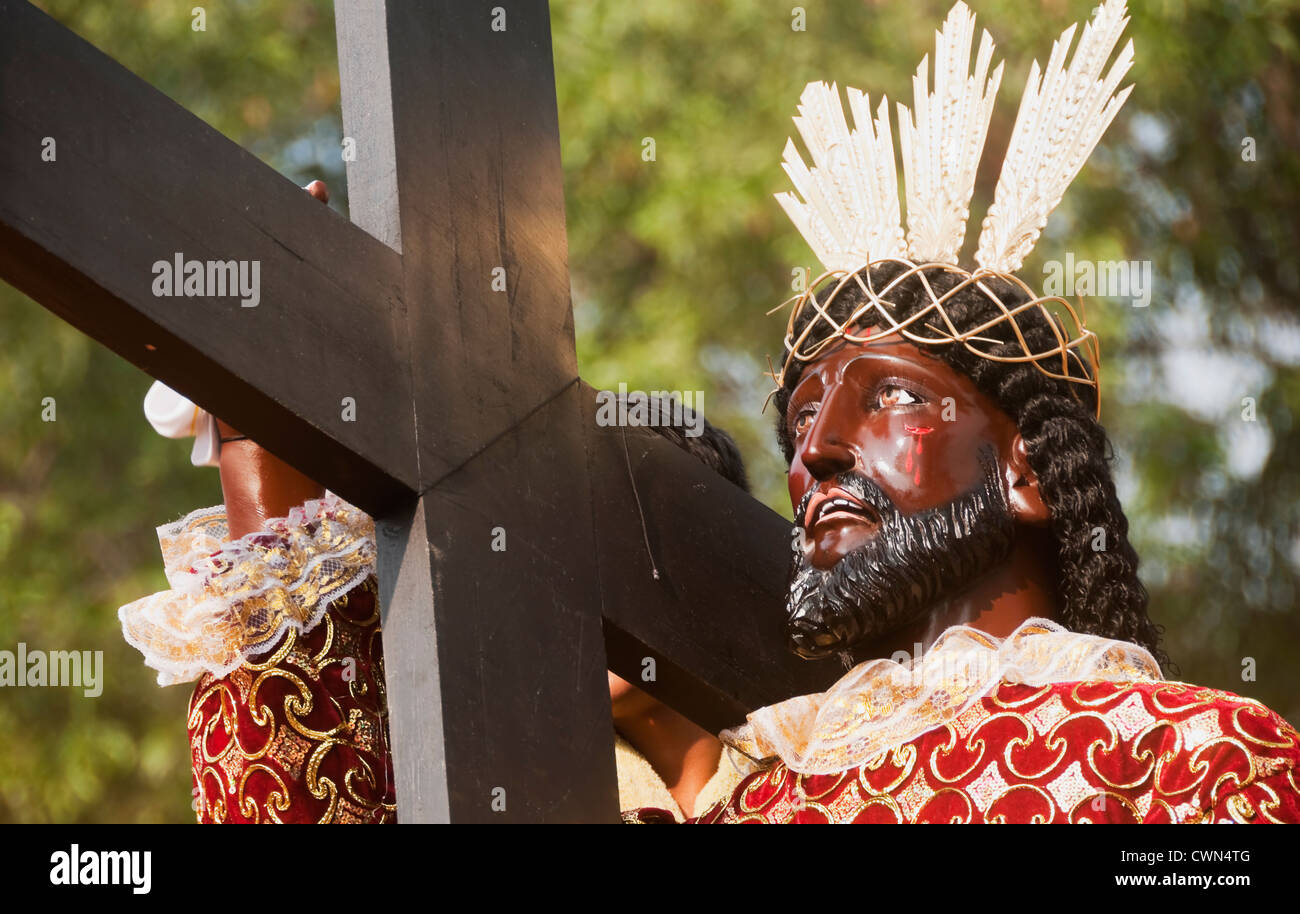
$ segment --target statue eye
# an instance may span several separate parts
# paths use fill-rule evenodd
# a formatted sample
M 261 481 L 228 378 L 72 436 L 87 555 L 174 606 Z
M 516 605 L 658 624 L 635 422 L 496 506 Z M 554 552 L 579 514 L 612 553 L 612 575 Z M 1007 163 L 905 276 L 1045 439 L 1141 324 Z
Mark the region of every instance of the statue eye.
M 916 404 L 922 402 L 921 397 L 904 387 L 894 384 L 890 384 L 881 388 L 877 395 L 877 404 L 883 408 Z
M 795 416 L 792 424 L 794 433 L 797 438 L 802 437 L 811 427 L 816 415 L 816 410 L 810 407 L 804 407 Z

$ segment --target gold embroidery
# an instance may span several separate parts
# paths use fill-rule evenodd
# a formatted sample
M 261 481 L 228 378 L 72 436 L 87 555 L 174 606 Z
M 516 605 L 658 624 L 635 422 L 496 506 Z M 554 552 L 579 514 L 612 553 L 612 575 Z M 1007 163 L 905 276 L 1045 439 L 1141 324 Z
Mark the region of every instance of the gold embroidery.
M 1054 798 L 1058 807 L 1066 811 L 1072 810 L 1085 798 L 1091 795 L 1095 791 L 1082 775 L 1080 762 L 1076 761 L 1068 766 L 1062 774 L 1052 781 L 1046 784 L 1046 789 Z
M 962 791 L 956 788 L 946 787 L 937 791 L 932 799 L 932 803 L 942 797 L 953 796 L 960 800 L 965 807 L 965 816 L 953 815 L 947 820 L 947 824 L 968 824 L 972 821 L 976 809 L 970 797 Z
M 223 506 L 201 510 L 157 530 L 171 589 L 137 600 L 118 609 L 125 639 L 144 654 L 146 663 L 159 671 L 158 682 L 164 685 L 194 680 L 206 672 L 221 677 L 276 643 L 286 630 L 309 632 L 319 623 L 327 607 L 374 574 L 375 550 L 373 521 L 363 512 L 334 495 L 293 508 L 287 517 L 268 520 L 263 529 L 231 542 Z
M 1069 712 L 1057 695 L 1052 695 L 1049 699 L 1024 716 L 1032 723 L 1035 731 L 1041 736 L 1052 730 L 1058 722 L 1069 716 Z
M 978 809 L 982 811 L 987 809 L 1011 786 L 1000 775 L 997 764 L 989 764 L 981 775 L 964 788 Z
M 1149 654 L 1137 645 L 1071 632 L 1048 620 L 1030 619 L 1005 638 L 997 638 L 967 626 L 954 626 L 943 632 L 928 652 L 905 664 L 879 658 L 857 665 L 824 693 L 796 697 L 752 712 L 743 726 L 720 734 L 722 739 L 754 759 L 778 758 L 800 772 L 827 774 L 854 768 L 889 748 L 907 743 L 924 733 L 953 723 L 990 694 L 993 705 L 1011 711 L 1033 705 L 1068 673 L 1068 680 L 1133 682 L 1159 680 L 1159 669 Z M 1038 691 L 1003 697 L 1000 684 L 1032 684 Z M 1097 705 L 1110 701 L 1110 693 L 1103 689 Z
M 918 770 L 909 785 L 897 794 L 898 804 L 905 818 L 913 820 L 934 795 L 935 791 L 928 783 L 923 770 Z
M 1034 736 L 1032 728 L 1021 715 L 1014 715 L 1024 725 L 1027 736 L 1010 739 L 1003 754 L 1003 758 L 1008 770 L 1019 778 L 1026 780 L 1034 780 L 1055 769 L 1067 754 L 1069 745 L 1067 740 L 1057 734 L 1056 727 L 1044 741 L 1044 745 L 1050 750 L 1059 750 L 1058 754 L 1038 771 L 1033 773 L 1020 771 L 1013 760 L 1012 754 L 1015 749 L 1029 750 L 1033 746 Z
M 308 647 L 293 629 L 269 652 L 218 680 L 205 675 L 192 696 L 189 719 L 200 809 L 210 821 L 227 821 L 227 797 L 248 821 L 282 822 L 294 803 L 294 788 L 324 803 L 315 819 L 320 822 L 373 822 L 394 820 L 396 805 L 382 801 L 387 788 L 371 764 L 386 765 L 388 754 L 382 684 L 383 670 L 378 637 L 363 639 L 364 629 L 378 621 L 375 612 L 361 626 L 345 612 L 353 603 L 349 594 L 333 603 L 319 628 L 320 646 Z M 373 698 L 361 707 L 346 707 L 326 688 L 313 689 L 325 669 L 335 668 L 346 660 L 357 678 L 349 683 L 348 695 L 373 695 L 380 700 L 375 711 Z M 351 749 L 349 766 L 342 772 L 341 785 L 321 771 L 332 752 Z M 323 709 L 336 723 L 322 731 L 308 722 Z M 338 654 L 340 647 L 364 644 L 373 651 L 344 657 Z M 263 802 L 253 795 L 251 784 L 273 782 Z M 288 686 L 279 700 L 268 697 L 272 682 Z M 355 591 L 375 593 L 373 578 Z M 245 711 L 244 725 L 235 710 Z
M 1005 684 L 981 701 L 985 713 L 968 712 L 925 736 L 877 754 L 857 766 L 835 774 L 801 775 L 779 763 L 754 780 L 719 817 L 725 821 L 787 821 L 805 809 L 834 822 L 854 821 L 888 809 L 898 821 L 1068 821 L 1072 822 L 1153 821 L 1204 823 L 1215 821 L 1276 821 L 1296 815 L 1298 741 L 1295 729 L 1258 703 L 1228 693 L 1178 683 L 1083 681 L 1046 690 Z M 1026 691 L 1035 694 L 1038 704 L 1024 700 Z M 916 760 L 923 753 L 928 764 L 922 768 Z M 1080 707 L 1068 707 L 1077 696 Z
M 944 729 L 949 735 L 945 745 L 937 747 L 931 754 L 929 759 L 930 769 L 936 779 L 944 783 L 955 783 L 965 778 L 983 762 L 987 746 L 985 740 L 975 738 L 973 733 L 966 738 L 961 748 L 966 751 L 973 751 L 976 744 L 979 750 L 974 761 L 965 770 L 951 777 L 946 776 L 940 771 L 941 755 L 945 760 L 955 754 L 957 749 L 957 732 L 951 726 Z
M 1015 784 L 992 803 L 985 815 L 985 821 L 990 824 L 1007 824 L 1006 814 L 996 811 L 1000 803 L 1009 802 L 1011 797 L 1019 792 L 1026 792 L 1042 800 L 1044 811 L 1033 813 L 1029 818 L 1030 824 L 1037 824 L 1050 821 L 1055 807 L 1051 796 L 1039 786 L 1032 784 Z
M 862 805 L 862 797 L 856 781 L 851 781 L 835 800 L 828 805 L 824 807 L 829 820 L 833 823 L 850 823 Z
M 1228 797 L 1225 803 L 1225 807 L 1235 823 L 1246 824 L 1255 814 L 1254 808 L 1248 799 L 1243 794 L 1235 794 Z

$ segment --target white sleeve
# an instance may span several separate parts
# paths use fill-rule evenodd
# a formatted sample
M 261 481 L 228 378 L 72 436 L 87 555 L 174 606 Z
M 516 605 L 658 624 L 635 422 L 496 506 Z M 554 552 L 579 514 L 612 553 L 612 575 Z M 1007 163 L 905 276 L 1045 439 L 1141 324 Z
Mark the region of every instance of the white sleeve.
M 195 441 L 191 456 L 192 465 L 217 467 L 220 463 L 220 441 L 216 418 L 161 382 L 155 381 L 143 400 L 145 416 L 158 433 L 166 437 L 176 439 L 194 436 Z

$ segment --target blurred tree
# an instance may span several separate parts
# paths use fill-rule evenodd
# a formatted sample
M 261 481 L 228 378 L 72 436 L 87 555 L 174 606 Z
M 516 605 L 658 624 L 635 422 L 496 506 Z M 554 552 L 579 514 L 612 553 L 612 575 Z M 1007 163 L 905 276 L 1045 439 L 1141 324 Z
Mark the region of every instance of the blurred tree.
M 0 822 L 193 821 L 185 719 L 188 687 L 159 688 L 140 657 L 122 638 L 115 607 L 167 586 L 153 528 L 201 506 L 221 503 L 217 472 L 188 464 L 189 443 L 162 440 L 143 420 L 141 403 L 151 379 L 11 289 L 0 285 L 0 497 L 0 649 L 103 650 L 104 693 L 89 699 L 76 689 L 9 688 L 0 696 Z M 40 4 L 48 13 L 300 184 L 319 176 L 343 191 L 337 68 L 331 4 L 296 0 L 207 6 L 206 31 L 192 31 L 191 2 L 90 3 L 61 0 Z M 54 422 L 41 421 L 46 398 L 54 398 Z
M 1300 723 L 1299 504 L 1300 317 L 1296 314 L 1300 127 L 1295 95 L 1300 59 L 1298 0 L 1144 0 L 1132 13 L 1135 94 L 1052 220 L 1023 277 L 1038 284 L 1049 258 L 1151 261 L 1156 279 L 1149 307 L 1095 299 L 1088 313 L 1103 345 L 1103 418 L 1116 444 L 1121 489 L 1178 678 L 1248 694 Z M 582 375 L 595 385 L 704 391 L 707 415 L 737 436 L 759 497 L 789 517 L 782 463 L 772 442 L 765 355 L 778 357 L 785 316 L 763 313 L 791 296 L 792 271 L 816 262 L 770 195 L 789 186 L 779 161 L 803 83 L 822 78 L 910 102 L 911 75 L 950 5 L 949 1 L 804 3 L 806 31 L 796 31 L 791 5 L 747 0 L 718 4 L 671 0 L 639 5 L 600 0 L 552 0 L 552 20 L 566 179 L 570 258 Z M 116 606 L 166 586 L 151 528 L 221 499 L 216 473 L 188 465 L 188 443 L 163 441 L 144 423 L 139 404 L 150 380 L 6 286 L 0 291 L 0 533 L 0 648 L 103 649 L 106 689 L 94 700 L 60 689 L 8 689 L 0 701 L 0 821 L 189 821 L 183 687 L 161 690 L 117 629 Z M 322 0 L 263 0 L 205 6 L 206 32 L 192 30 L 192 2 L 44 0 L 49 13 L 298 183 L 324 177 L 345 212 L 332 6 Z M 1007 65 L 970 223 L 977 226 L 987 204 L 1032 58 L 1044 60 L 1062 27 L 1089 14 L 1092 0 L 974 0 Z M 40 421 L 44 397 L 56 399 L 57 421 Z

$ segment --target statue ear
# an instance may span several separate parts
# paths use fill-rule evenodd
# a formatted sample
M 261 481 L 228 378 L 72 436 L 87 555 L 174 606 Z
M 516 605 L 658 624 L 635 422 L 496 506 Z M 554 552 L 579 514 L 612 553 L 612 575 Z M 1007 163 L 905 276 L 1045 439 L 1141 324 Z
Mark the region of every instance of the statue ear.
M 1012 514 L 1017 522 L 1035 526 L 1045 526 L 1050 519 L 1050 513 L 1040 494 L 1037 476 L 1028 461 L 1026 447 L 1021 434 L 1015 434 L 1005 466 L 1004 477 L 1007 489 L 1007 499 Z

